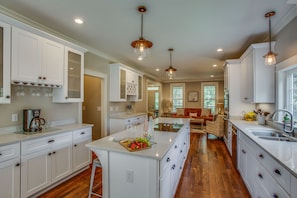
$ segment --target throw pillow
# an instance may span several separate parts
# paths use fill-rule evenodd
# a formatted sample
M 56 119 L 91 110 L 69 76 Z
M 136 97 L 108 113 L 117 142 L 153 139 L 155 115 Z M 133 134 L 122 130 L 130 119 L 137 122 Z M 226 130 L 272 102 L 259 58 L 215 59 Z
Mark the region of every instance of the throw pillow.
M 192 117 L 197 117 L 197 113 L 189 113 L 189 116 Z
M 177 116 L 184 116 L 184 109 L 182 108 L 178 108 L 176 112 L 177 114 Z
M 204 109 L 206 108 L 202 109 L 201 114 L 201 116 L 209 116 L 210 114 L 210 110 L 212 109 Z

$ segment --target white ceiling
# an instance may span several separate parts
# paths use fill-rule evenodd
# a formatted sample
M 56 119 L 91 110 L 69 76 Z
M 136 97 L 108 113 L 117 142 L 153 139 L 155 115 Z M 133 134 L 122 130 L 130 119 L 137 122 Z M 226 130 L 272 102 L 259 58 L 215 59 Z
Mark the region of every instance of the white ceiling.
M 169 67 L 170 62 L 168 48 L 175 48 L 172 57 L 172 66 L 177 69 L 176 80 L 187 81 L 199 80 L 203 81 L 223 79 L 222 65 L 226 59 L 238 58 L 251 43 L 261 42 L 267 39 L 268 31 L 268 20 L 264 17 L 265 13 L 272 10 L 276 11 L 276 16 L 272 17 L 273 34 L 277 32 L 296 15 L 296 4 L 288 4 L 286 0 L 1 0 L 0 5 L 78 41 L 104 57 L 116 62 L 120 62 L 138 69 L 164 80 L 165 76 L 164 70 Z M 142 61 L 137 61 L 130 43 L 140 37 L 140 22 L 141 17 L 136 8 L 141 5 L 145 5 L 148 9 L 144 16 L 144 38 L 153 42 L 150 56 Z M 77 16 L 83 18 L 85 22 L 81 25 L 73 24 L 73 18 Z M 217 47 L 225 50 L 220 53 L 216 52 Z M 216 68 L 211 66 L 217 64 Z M 154 70 L 160 68 L 159 72 Z M 211 73 L 214 77 L 210 78 Z

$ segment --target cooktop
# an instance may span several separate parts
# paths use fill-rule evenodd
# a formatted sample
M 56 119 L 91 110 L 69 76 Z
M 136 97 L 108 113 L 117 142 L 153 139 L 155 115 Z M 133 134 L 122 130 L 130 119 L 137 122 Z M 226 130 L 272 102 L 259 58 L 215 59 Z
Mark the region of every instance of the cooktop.
M 183 124 L 179 124 L 173 123 L 175 124 L 169 123 L 159 123 L 154 125 L 154 130 L 158 131 L 171 132 L 178 132 L 180 128 L 184 127 L 183 126 Z

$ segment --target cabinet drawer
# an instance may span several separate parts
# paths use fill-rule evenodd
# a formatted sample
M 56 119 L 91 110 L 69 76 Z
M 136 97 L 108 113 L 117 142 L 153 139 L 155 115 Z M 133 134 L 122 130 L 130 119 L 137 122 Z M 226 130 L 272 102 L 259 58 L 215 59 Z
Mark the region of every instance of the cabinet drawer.
M 73 132 L 73 139 L 74 141 L 78 141 L 82 139 L 88 138 L 92 136 L 92 129 L 90 128 L 84 128 L 86 129 L 82 129 L 74 131 Z
M 14 143 L 16 144 L 12 144 L 3 146 L 0 147 L 0 162 L 4 162 L 4 161 L 19 157 L 20 155 L 20 143 Z
M 270 197 L 277 197 L 288 198 L 290 197 L 285 190 L 282 189 L 276 182 L 268 172 L 263 166 L 259 166 L 257 169 L 257 181 L 262 187 L 263 191 L 265 191 L 266 190 Z M 290 184 L 290 179 L 289 181 L 289 186 Z
M 267 170 L 274 179 L 289 193 L 291 192 L 291 187 L 290 183 L 291 179 L 291 174 L 285 168 L 272 158 L 269 154 L 262 150 L 259 150 L 257 155 L 258 157 L 258 159 Z
M 37 152 L 41 150 L 50 148 L 54 146 L 64 145 L 71 144 L 72 142 L 72 132 L 66 132 L 68 133 L 64 133 L 56 135 L 39 138 L 38 138 L 31 140 L 25 141 L 21 143 L 21 154 L 24 155 L 29 154 L 35 152 Z
M 258 150 L 261 150 L 261 148 L 247 136 L 244 134 L 242 133 L 244 132 L 240 132 L 238 136 L 238 137 L 241 141 L 247 145 L 249 145 L 249 148 L 251 155 L 256 155 Z

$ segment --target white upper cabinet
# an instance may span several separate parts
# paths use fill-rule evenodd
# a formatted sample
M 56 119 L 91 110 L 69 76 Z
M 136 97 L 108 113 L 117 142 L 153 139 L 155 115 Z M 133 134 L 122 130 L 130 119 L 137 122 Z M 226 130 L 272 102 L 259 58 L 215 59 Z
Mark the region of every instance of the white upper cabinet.
M 47 39 L 40 36 L 24 30 L 20 29 L 16 27 L 12 27 L 12 50 L 11 79 L 12 83 L 19 83 L 35 85 L 50 85 L 63 86 L 63 76 L 64 54 L 64 45 L 58 43 Z
M 10 103 L 11 99 L 10 78 L 10 56 L 11 46 L 10 42 L 11 38 L 11 26 L 7 24 L 0 21 L 0 104 Z
M 275 71 L 274 66 L 269 66 L 265 65 L 265 62 L 263 56 L 268 53 L 269 43 L 260 43 L 258 44 L 252 44 L 240 58 L 241 62 L 241 98 L 243 102 L 254 103 L 275 103 Z M 272 44 L 272 52 L 274 50 L 275 41 Z
M 84 52 L 79 51 L 68 47 L 65 47 L 65 57 L 64 74 L 64 78 L 63 87 L 61 88 L 55 88 L 53 91 L 53 102 L 61 103 L 82 102 L 83 102 L 83 89 L 84 83 L 83 85 L 84 63 Z

